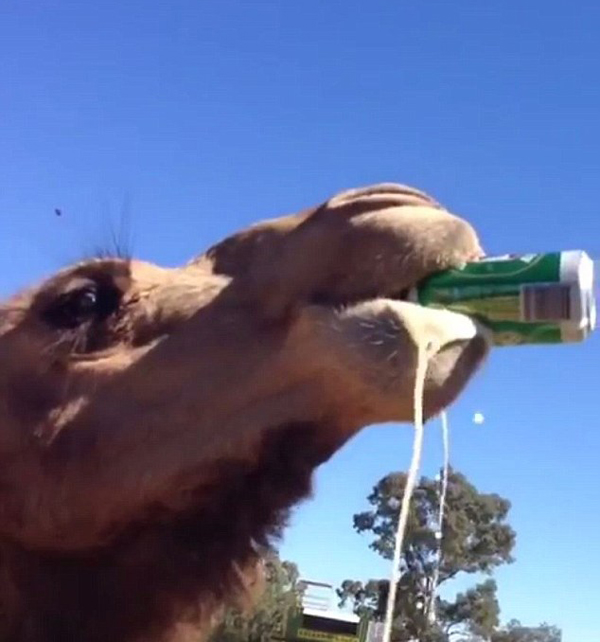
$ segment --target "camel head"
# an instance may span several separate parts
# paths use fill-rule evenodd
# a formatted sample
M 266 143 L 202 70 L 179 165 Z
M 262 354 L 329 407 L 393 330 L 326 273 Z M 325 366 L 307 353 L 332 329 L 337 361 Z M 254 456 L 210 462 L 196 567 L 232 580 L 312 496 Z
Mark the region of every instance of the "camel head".
M 16 295 L 0 308 L 0 639 L 22 642 L 183 639 L 198 622 L 204 627 L 226 601 L 254 582 L 258 549 L 282 528 L 287 510 L 310 492 L 311 473 L 364 426 L 385 422 L 413 420 L 413 392 L 419 349 L 429 350 L 423 409 L 427 418 L 439 412 L 459 395 L 488 352 L 486 336 L 463 316 L 423 308 L 406 301 L 407 291 L 427 275 L 478 258 L 482 253 L 474 230 L 423 193 L 391 183 L 342 193 L 313 209 L 258 224 L 228 238 L 183 267 L 170 270 L 137 260 L 117 258 L 88 260 L 61 271 L 37 287 Z

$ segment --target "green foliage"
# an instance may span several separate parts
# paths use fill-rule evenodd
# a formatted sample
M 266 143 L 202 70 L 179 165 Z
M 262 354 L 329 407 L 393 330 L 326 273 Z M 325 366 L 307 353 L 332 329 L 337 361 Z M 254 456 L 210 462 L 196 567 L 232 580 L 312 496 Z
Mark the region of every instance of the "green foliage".
M 243 613 L 233 609 L 228 611 L 222 624 L 213 633 L 209 642 L 271 642 L 274 633 L 280 629 L 286 614 L 291 607 L 298 605 L 301 595 L 301 590 L 298 584 L 299 575 L 296 565 L 290 562 L 282 561 L 274 554 L 270 554 L 266 560 L 266 588 L 251 613 Z
M 404 576 L 400 583 L 396 602 L 393 638 L 394 642 L 405 642 L 416 639 L 422 642 L 444 642 L 462 639 L 472 641 L 483 639 L 488 640 L 498 625 L 499 607 L 496 595 L 496 583 L 491 579 L 477 585 L 464 593 L 459 593 L 453 602 L 437 599 L 437 622 L 429 622 L 424 608 L 426 604 L 427 596 L 419 591 L 416 582 L 411 582 Z M 389 582 L 385 580 L 371 580 L 364 584 L 346 580 L 338 591 L 342 605 L 349 601 L 357 614 L 380 620 L 384 618 Z M 514 642 L 511 640 L 499 640 L 496 642 Z
M 561 631 L 555 627 L 543 624 L 538 627 L 525 627 L 513 620 L 504 628 L 499 628 L 499 609 L 495 581 L 490 578 L 455 596 L 453 600 L 437 599 L 437 621 L 429 621 L 426 615 L 427 600 L 430 595 L 438 542 L 435 535 L 439 505 L 439 483 L 423 477 L 414 495 L 401 564 L 401 576 L 398 587 L 392 642 L 561 642 Z M 510 503 L 497 495 L 480 493 L 461 473 L 450 471 L 445 517 L 444 534 L 441 544 L 440 584 L 461 574 L 490 573 L 498 566 L 512 561 L 511 553 L 515 542 L 515 533 L 507 522 Z M 267 582 L 265 591 L 252 613 L 245 614 L 232 610 L 227 613 L 224 623 L 214 632 L 210 642 L 271 642 L 273 634 L 278 632 L 289 607 L 298 606 L 302 591 L 296 566 L 272 554 L 266 561 Z M 392 558 L 399 509 L 406 483 L 406 474 L 391 474 L 379 481 L 368 498 L 370 509 L 354 516 L 354 530 L 372 535 L 370 547 L 386 559 Z M 390 583 L 385 579 L 365 582 L 346 580 L 337 591 L 342 605 L 349 603 L 357 614 L 382 621 Z
M 511 552 L 515 542 L 515 533 L 506 521 L 511 502 L 495 494 L 482 494 L 461 474 L 451 470 L 448 484 L 440 576 L 441 583 L 459 573 L 488 572 L 499 565 L 512 561 Z M 439 482 L 422 477 L 413 497 L 404 557 L 404 562 L 408 568 L 425 575 L 430 573 L 437 544 L 435 537 L 439 507 Z M 384 477 L 374 488 L 368 499 L 372 509 L 354 516 L 354 528 L 360 533 L 367 532 L 375 536 L 370 547 L 385 558 L 392 560 L 399 509 L 406 483 L 406 474 L 396 473 Z
M 464 593 L 458 593 L 453 602 L 439 600 L 439 611 L 447 633 L 451 633 L 457 630 L 468 631 L 475 639 L 480 638 L 487 640 L 493 633 L 498 625 L 500 610 L 496 595 L 497 586 L 494 580 L 490 579 L 477 585 Z
M 556 627 L 545 624 L 543 624 L 538 627 L 528 627 L 522 626 L 518 621 L 514 620 L 509 622 L 506 628 L 494 634 L 491 638 L 491 642 L 561 642 L 562 638 L 561 631 Z
M 395 609 L 394 641 L 399 642 L 416 639 L 422 642 L 443 642 L 450 639 L 488 639 L 498 626 L 499 611 L 495 582 L 490 579 L 457 596 L 453 601 L 437 600 L 437 621 L 431 623 L 426 616 L 428 597 L 431 593 L 437 546 L 436 533 L 439 508 L 439 483 L 423 477 L 414 493 L 401 565 L 401 572 Z M 490 573 L 498 566 L 512 561 L 511 552 L 515 542 L 515 533 L 506 520 L 511 504 L 496 494 L 481 494 L 462 474 L 450 470 L 445 515 L 444 536 L 441 542 L 440 584 L 462 573 Z M 354 528 L 360 533 L 370 533 L 373 537 L 369 547 L 387 559 L 392 559 L 399 509 L 406 483 L 406 475 L 401 472 L 384 477 L 374 488 L 368 499 L 371 509 L 354 516 Z M 338 591 L 342 606 L 349 602 L 359 615 L 367 614 L 378 619 L 383 617 L 389 584 L 387 580 L 372 580 L 366 583 L 346 580 Z

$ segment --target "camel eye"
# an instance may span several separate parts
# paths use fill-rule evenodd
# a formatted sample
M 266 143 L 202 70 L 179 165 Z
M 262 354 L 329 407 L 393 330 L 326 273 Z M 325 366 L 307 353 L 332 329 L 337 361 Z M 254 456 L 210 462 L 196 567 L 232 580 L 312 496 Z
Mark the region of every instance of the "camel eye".
M 72 313 L 76 316 L 87 316 L 94 311 L 97 305 L 97 293 L 92 289 L 82 291 L 79 295 L 72 303 Z
M 102 321 L 118 310 L 120 299 L 120 294 L 116 288 L 108 286 L 100 286 L 96 284 L 90 284 L 83 287 L 61 294 L 44 313 L 44 320 L 55 328 L 68 329 L 74 329 L 86 323 Z

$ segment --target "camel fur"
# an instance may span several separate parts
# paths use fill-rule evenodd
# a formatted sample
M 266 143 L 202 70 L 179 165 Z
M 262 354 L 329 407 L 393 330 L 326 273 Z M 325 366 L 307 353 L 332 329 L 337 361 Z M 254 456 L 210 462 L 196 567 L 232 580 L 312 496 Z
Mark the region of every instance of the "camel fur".
M 430 418 L 457 398 L 486 356 L 489 347 L 483 331 L 466 336 L 459 316 L 406 302 L 406 292 L 427 275 L 480 257 L 482 253 L 474 228 L 420 191 L 397 184 L 381 184 L 341 193 L 309 210 L 256 224 L 220 242 L 183 267 L 168 269 L 131 258 L 90 259 L 66 268 L 39 285 L 17 294 L 0 306 L 0 639 L 4 642 L 179 642 L 202 639 L 227 604 L 237 601 L 258 581 L 260 550 L 280 535 L 290 508 L 310 494 L 312 473 L 363 427 L 384 422 L 410 422 L 413 415 L 413 390 L 419 345 L 425 340 L 431 350 L 424 396 L 425 414 Z

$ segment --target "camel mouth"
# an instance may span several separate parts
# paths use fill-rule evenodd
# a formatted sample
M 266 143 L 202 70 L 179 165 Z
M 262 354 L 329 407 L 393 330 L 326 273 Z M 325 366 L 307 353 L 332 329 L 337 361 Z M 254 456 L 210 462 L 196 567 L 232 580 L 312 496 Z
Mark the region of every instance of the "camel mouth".
M 325 316 L 332 331 L 328 333 L 330 340 L 343 345 L 347 355 L 348 367 L 359 373 L 377 407 L 376 414 L 379 420 L 411 421 L 413 416 L 412 399 L 419 359 L 427 359 L 424 394 L 424 417 L 431 418 L 452 403 L 464 389 L 483 363 L 491 347 L 489 331 L 477 321 L 468 316 L 446 309 L 432 308 L 410 301 L 409 290 L 403 289 L 394 295 L 366 299 L 325 307 Z
M 430 360 L 461 349 L 475 340 L 478 344 L 489 345 L 490 341 L 489 331 L 480 323 L 470 316 L 443 308 L 435 308 L 424 306 L 410 300 L 408 293 L 403 295 L 379 297 L 346 304 L 335 308 L 338 313 L 343 315 L 349 311 L 356 313 L 359 318 L 363 318 L 363 327 L 372 329 L 373 333 L 364 337 L 374 346 L 390 347 L 402 331 L 407 332 L 412 338 L 415 344 L 425 351 Z M 369 320 L 378 321 L 369 326 Z
M 416 284 L 412 283 L 391 291 L 369 292 L 341 299 L 328 293 L 320 293 L 311 297 L 311 304 L 331 309 L 337 314 L 341 314 L 350 309 L 357 309 L 369 316 L 372 311 L 383 304 L 393 311 L 393 316 L 399 317 L 400 322 L 405 321 L 405 306 L 410 306 L 412 310 L 419 309 L 419 322 L 435 326 L 433 339 L 436 346 L 430 346 L 429 357 L 433 358 L 445 351 L 450 353 L 466 345 L 476 338 L 478 346 L 487 346 L 490 340 L 489 333 L 486 328 L 469 316 L 443 308 L 434 308 L 420 305 L 413 295 Z M 385 345 L 394 333 L 386 333 L 382 327 L 381 345 Z
M 310 304 L 313 305 L 337 309 L 343 309 L 355 305 L 383 298 L 396 301 L 407 302 L 410 300 L 411 287 L 406 287 L 390 293 L 386 292 L 368 292 L 349 297 L 339 297 L 327 292 L 318 292 L 313 294 L 309 299 Z

